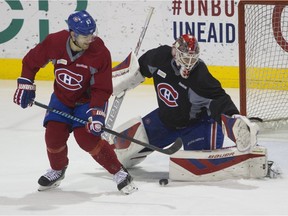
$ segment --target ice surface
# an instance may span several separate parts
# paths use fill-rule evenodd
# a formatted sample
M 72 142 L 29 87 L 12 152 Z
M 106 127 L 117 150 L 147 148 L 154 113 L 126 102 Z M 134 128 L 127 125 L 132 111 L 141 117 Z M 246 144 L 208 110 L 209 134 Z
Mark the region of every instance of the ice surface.
M 168 177 L 168 156 L 155 152 L 135 168 L 130 170 L 140 191 L 128 196 L 121 195 L 118 191 L 111 175 L 95 162 L 89 155 L 79 148 L 72 135 L 69 139 L 69 156 L 70 162 L 66 175 L 59 188 L 50 191 L 38 192 L 37 180 L 49 167 L 45 146 L 42 122 L 45 113 L 44 109 L 34 106 L 24 110 L 13 103 L 13 96 L 16 86 L 16 81 L 0 80 L 0 163 L 0 215 L 288 215 L 288 182 L 287 178 L 288 166 L 287 156 L 288 152 L 288 139 L 287 131 L 272 131 L 267 134 L 260 134 L 258 143 L 268 148 L 269 159 L 274 160 L 279 165 L 283 172 L 283 177 L 278 179 L 246 180 L 242 179 L 203 183 L 191 182 L 186 183 L 180 182 L 171 182 L 165 187 L 159 186 L 159 179 Z M 121 107 L 115 126 L 119 125 L 130 118 L 140 115 L 144 115 L 156 107 L 156 99 L 152 86 L 141 85 L 137 88 L 128 92 Z M 46 81 L 36 81 L 37 89 L 36 100 L 47 105 L 52 91 L 52 82 Z M 238 106 L 238 89 L 227 89 Z

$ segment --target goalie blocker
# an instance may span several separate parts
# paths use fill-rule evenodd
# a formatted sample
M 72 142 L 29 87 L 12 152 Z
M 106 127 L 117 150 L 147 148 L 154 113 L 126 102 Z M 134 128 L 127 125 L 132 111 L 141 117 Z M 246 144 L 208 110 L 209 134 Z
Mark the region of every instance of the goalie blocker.
M 232 147 L 206 151 L 187 151 L 181 150 L 177 152 L 170 157 L 169 168 L 169 177 L 171 180 L 186 181 L 214 181 L 237 178 L 262 178 L 266 176 L 268 171 L 267 158 L 267 148 L 260 146 L 255 146 L 245 151 L 239 151 L 236 147 Z M 142 162 L 153 151 L 144 147 L 118 137 L 114 137 L 114 139 L 110 141 L 114 144 L 116 154 L 119 160 L 126 168 L 130 168 Z M 144 142 L 149 142 L 147 136 L 141 117 L 137 117 L 123 124 L 115 130 L 119 132 L 135 138 Z

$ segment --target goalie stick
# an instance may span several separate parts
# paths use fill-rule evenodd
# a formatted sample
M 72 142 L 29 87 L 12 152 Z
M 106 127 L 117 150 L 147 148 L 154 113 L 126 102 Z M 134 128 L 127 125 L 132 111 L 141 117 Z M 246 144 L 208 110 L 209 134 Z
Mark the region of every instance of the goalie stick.
M 165 149 L 159 148 L 155 146 L 153 146 L 147 143 L 145 143 L 141 141 L 128 136 L 126 136 L 122 134 L 112 130 L 105 127 L 102 127 L 103 131 L 114 135 L 119 137 L 130 141 L 143 146 L 152 150 L 154 150 L 161 153 L 169 155 L 173 154 L 179 150 L 182 146 L 183 144 L 181 138 L 177 138 L 175 142 L 169 147 Z M 39 102 L 35 101 L 32 103 L 40 107 L 64 117 L 80 123 L 84 125 L 88 124 L 87 123 L 87 121 L 81 119 L 70 114 L 56 109 L 48 106 Z
M 125 91 L 120 95 L 115 97 L 110 111 L 105 124 L 107 129 L 112 129 L 116 120 L 116 118 L 120 109 L 120 107 L 124 99 L 124 97 L 126 93 L 126 91 Z M 134 51 L 135 55 L 137 56 L 141 46 L 143 40 L 147 29 L 152 15 L 153 13 L 154 7 L 150 7 L 150 9 L 145 21 L 143 28 L 137 43 L 136 47 Z M 103 133 L 102 137 L 108 140 L 108 136 L 107 133 Z M 113 72 L 113 69 L 112 70 Z

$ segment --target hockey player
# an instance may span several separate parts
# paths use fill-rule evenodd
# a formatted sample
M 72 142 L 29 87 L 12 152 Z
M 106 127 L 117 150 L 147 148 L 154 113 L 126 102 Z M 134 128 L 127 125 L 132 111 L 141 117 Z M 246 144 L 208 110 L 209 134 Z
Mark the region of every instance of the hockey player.
M 44 121 L 47 152 L 51 168 L 48 172 L 39 178 L 38 182 L 40 186 L 39 191 L 50 189 L 58 186 L 65 176 L 65 172 L 69 162 L 67 154 L 68 150 L 67 143 L 68 137 L 72 131 L 75 138 L 80 147 L 91 155 L 93 159 L 106 169 L 109 173 L 113 174 L 119 191 L 129 194 L 137 189 L 132 180 L 131 176 L 118 160 L 116 155 L 111 146 L 106 141 L 101 139 L 102 127 L 104 124 L 107 110 L 108 100 L 112 93 L 111 56 L 102 39 L 95 35 L 96 27 L 96 23 L 89 13 L 84 11 L 75 12 L 70 15 L 67 22 L 70 30 L 64 30 L 48 35 L 45 40 L 29 51 L 23 59 L 23 63 L 21 77 L 17 78 L 18 86 L 14 96 L 14 102 L 24 108 L 32 106 L 35 95 L 36 88 L 34 82 L 36 73 L 50 61 L 53 63 L 55 79 L 54 84 L 54 91 L 51 96 L 49 106 L 74 115 L 79 118 L 89 120 L 85 128 L 85 126 L 49 111 L 47 111 Z
M 127 89 L 133 88 L 143 81 L 143 77 L 153 78 L 158 104 L 158 108 L 142 118 L 135 118 L 117 128 L 118 131 L 128 134 L 158 147 L 164 148 L 174 142 L 177 137 L 182 137 L 184 148 L 170 157 L 170 178 L 177 180 L 205 180 L 220 179 L 232 177 L 264 177 L 267 173 L 267 167 L 266 148 L 257 146 L 257 139 L 258 127 L 255 123 L 251 123 L 246 117 L 239 115 L 239 111 L 229 96 L 222 87 L 219 81 L 212 76 L 203 60 L 199 59 L 200 51 L 199 44 L 194 36 L 186 34 L 178 38 L 172 46 L 165 45 L 149 50 L 139 58 L 138 70 L 133 75 L 127 76 L 125 82 L 117 82 L 117 78 L 113 81 L 114 95 L 120 94 L 128 83 L 132 83 Z M 117 155 L 120 161 L 127 167 L 131 167 L 143 161 L 147 155 L 151 153 L 151 150 L 117 138 L 114 141 Z M 223 149 L 224 133 L 235 143 L 237 147 Z M 137 68 L 135 64 L 135 58 L 130 61 L 134 63 L 133 68 Z

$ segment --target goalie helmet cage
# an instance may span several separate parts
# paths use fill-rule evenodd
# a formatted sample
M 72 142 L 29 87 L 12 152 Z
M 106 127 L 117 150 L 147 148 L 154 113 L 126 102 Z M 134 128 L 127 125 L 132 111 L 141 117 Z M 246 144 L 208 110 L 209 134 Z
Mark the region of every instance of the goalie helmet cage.
M 262 127 L 277 128 L 287 125 L 288 121 L 288 0 L 240 0 L 238 6 L 238 22 L 239 44 L 240 102 L 240 110 L 241 114 L 247 116 L 248 118 L 258 120 Z

